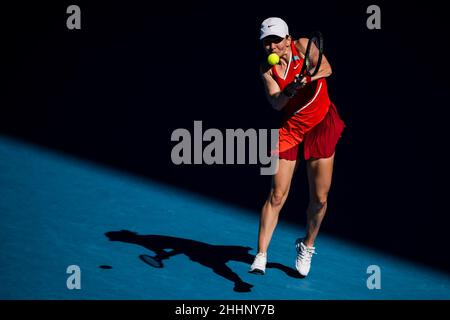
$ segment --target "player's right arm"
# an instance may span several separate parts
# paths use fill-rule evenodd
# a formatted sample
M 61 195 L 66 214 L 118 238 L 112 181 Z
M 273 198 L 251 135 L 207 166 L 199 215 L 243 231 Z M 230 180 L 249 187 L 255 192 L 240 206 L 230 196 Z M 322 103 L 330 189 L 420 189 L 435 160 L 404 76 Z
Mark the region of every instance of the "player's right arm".
M 271 73 L 271 69 L 261 70 L 262 77 L 267 98 L 269 102 L 273 108 L 279 111 L 283 109 L 286 105 L 289 100 L 288 96 L 282 93 L 278 84 L 273 78 Z

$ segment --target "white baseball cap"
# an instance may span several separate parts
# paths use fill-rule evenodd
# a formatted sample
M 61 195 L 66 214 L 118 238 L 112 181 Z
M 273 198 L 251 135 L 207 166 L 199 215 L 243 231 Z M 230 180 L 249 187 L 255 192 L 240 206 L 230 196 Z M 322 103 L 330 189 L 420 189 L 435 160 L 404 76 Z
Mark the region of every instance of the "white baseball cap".
M 260 34 L 260 40 L 266 37 L 271 35 L 275 35 L 284 38 L 288 35 L 289 35 L 288 26 L 285 21 L 280 18 L 276 17 L 271 17 L 264 20 L 261 25 Z

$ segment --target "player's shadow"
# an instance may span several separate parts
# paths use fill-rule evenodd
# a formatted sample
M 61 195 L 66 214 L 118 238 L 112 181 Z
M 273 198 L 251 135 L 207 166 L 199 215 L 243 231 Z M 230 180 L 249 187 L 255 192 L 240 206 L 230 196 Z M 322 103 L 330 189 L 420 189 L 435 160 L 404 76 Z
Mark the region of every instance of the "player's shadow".
M 156 235 L 138 235 L 137 233 L 126 230 L 120 231 L 111 231 L 104 234 L 112 241 L 118 241 L 135 244 L 139 245 L 154 252 L 157 255 L 152 257 L 144 255 L 140 256 L 141 260 L 155 267 L 163 267 L 163 261 L 177 254 L 184 254 L 191 260 L 211 269 L 216 274 L 230 281 L 234 282 L 234 291 L 239 292 L 250 292 L 253 285 L 245 282 L 231 269 L 225 264 L 230 261 L 244 262 L 249 265 L 253 262 L 254 256 L 248 252 L 253 248 L 240 246 L 235 246 L 213 245 L 198 241 L 170 236 Z M 299 274 L 293 269 L 278 263 L 273 263 L 269 262 L 266 268 L 273 268 L 281 270 L 291 277 L 300 278 Z

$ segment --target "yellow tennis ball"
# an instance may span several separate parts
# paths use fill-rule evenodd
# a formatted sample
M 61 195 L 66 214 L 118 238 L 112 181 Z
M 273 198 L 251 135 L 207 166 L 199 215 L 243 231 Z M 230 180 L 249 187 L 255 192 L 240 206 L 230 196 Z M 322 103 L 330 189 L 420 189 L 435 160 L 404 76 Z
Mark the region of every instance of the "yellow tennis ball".
M 278 55 L 276 53 L 272 53 L 268 56 L 267 60 L 270 65 L 274 65 L 278 64 L 280 59 Z

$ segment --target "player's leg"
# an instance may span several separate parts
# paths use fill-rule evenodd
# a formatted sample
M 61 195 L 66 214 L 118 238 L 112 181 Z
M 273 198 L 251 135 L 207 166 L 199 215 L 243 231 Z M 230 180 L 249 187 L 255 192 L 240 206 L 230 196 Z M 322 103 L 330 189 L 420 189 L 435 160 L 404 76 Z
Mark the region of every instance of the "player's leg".
M 313 247 L 327 208 L 327 197 L 331 186 L 334 161 L 334 153 L 331 157 L 320 159 L 312 159 L 307 162 L 307 172 L 309 187 L 309 203 L 307 211 L 307 232 L 303 242 L 307 246 Z
M 305 238 L 301 239 L 297 239 L 296 244 L 297 253 L 296 260 L 296 268 L 301 275 L 304 276 L 308 275 L 310 270 L 312 257 L 315 252 L 314 244 L 322 222 L 326 212 L 327 206 L 327 197 L 331 185 L 334 159 L 334 153 L 330 158 L 311 159 L 307 161 L 307 172 L 309 187 L 310 198 L 307 213 L 307 230 Z
M 274 176 L 272 180 L 272 186 L 268 197 L 262 209 L 260 221 L 258 243 L 258 252 L 267 252 L 268 247 L 275 228 L 278 221 L 279 213 L 287 198 L 295 166 L 297 161 L 293 161 L 282 159 L 280 159 L 278 172 Z
M 267 252 L 269 244 L 278 221 L 279 213 L 287 198 L 290 187 L 291 181 L 296 165 L 297 160 L 292 160 L 280 159 L 277 173 L 273 176 L 271 189 L 268 197 L 263 206 L 260 219 L 258 242 L 258 251 L 255 260 L 250 269 L 250 272 L 260 274 L 264 274 L 267 260 Z

